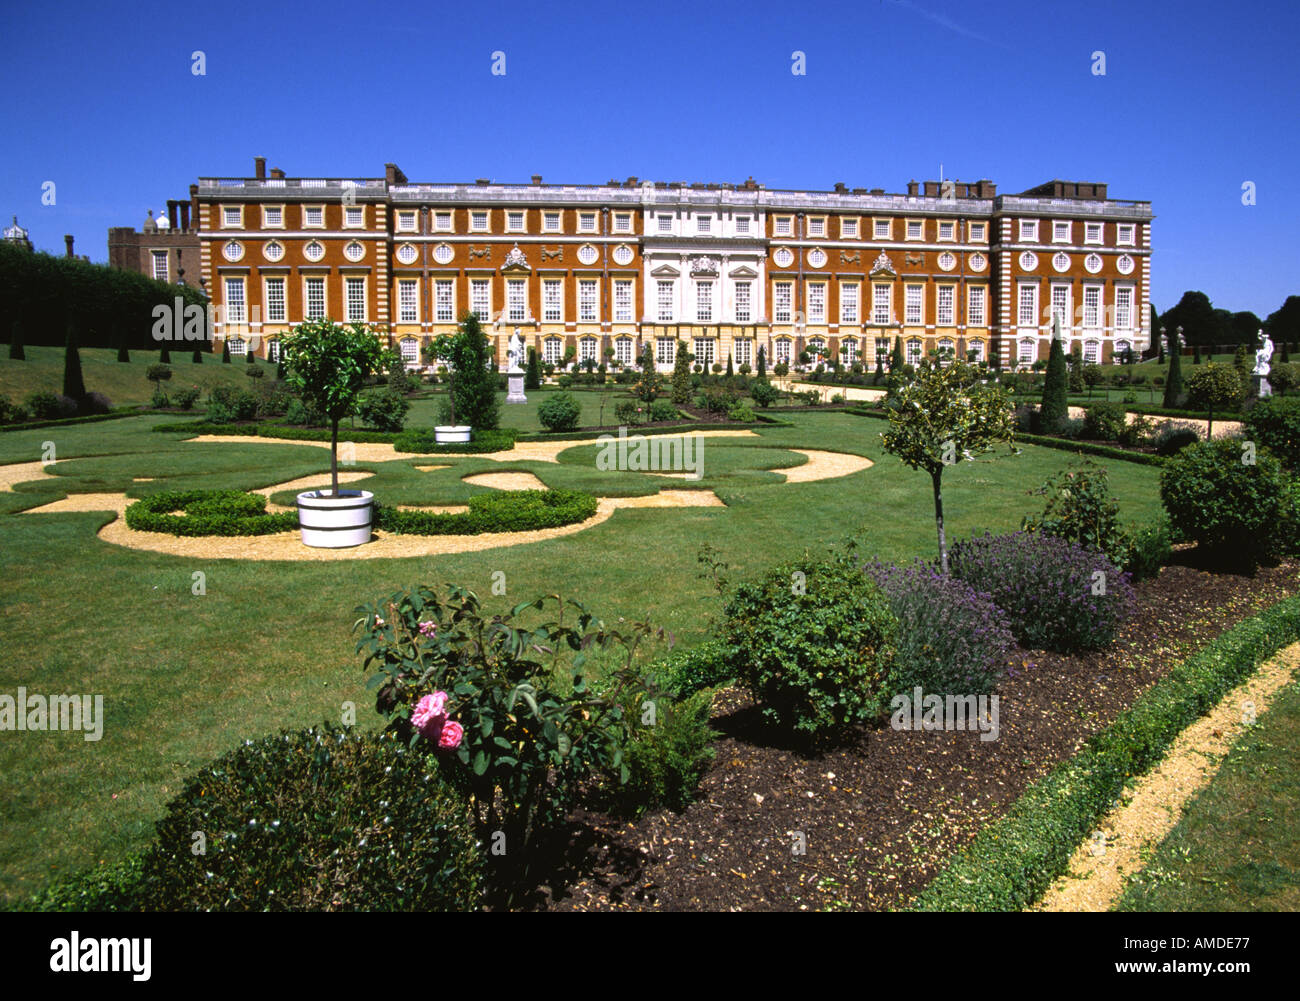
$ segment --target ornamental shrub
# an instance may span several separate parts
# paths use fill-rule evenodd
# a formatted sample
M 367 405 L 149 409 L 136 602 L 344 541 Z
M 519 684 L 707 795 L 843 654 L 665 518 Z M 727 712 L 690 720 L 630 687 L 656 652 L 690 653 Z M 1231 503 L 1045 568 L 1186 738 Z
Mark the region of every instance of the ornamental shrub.
M 1167 519 L 1162 516 L 1149 524 L 1128 530 L 1122 537 L 1122 552 L 1119 565 L 1130 574 L 1131 580 L 1136 581 L 1154 577 L 1159 573 L 1160 568 L 1169 562 L 1172 552 L 1170 527 Z
M 1289 496 L 1287 477 L 1277 459 L 1266 450 L 1259 449 L 1251 462 L 1242 440 L 1221 440 L 1192 444 L 1167 461 L 1161 473 L 1160 492 L 1164 507 L 1180 536 L 1197 543 L 1211 561 L 1250 567 L 1279 552 L 1278 523 L 1287 513 L 1283 500 Z
M 620 400 L 615 405 L 615 418 L 620 425 L 635 426 L 645 422 L 647 415 L 645 405 L 636 400 Z
M 876 562 L 866 565 L 865 572 L 881 588 L 898 623 L 895 667 L 901 692 L 920 685 L 927 694 L 986 694 L 992 691 L 1005 671 L 1008 653 L 1015 642 L 1005 616 L 987 594 L 980 593 L 968 584 L 920 562 L 903 567 Z
M 712 697 L 710 691 L 700 691 L 676 700 L 665 693 L 636 694 L 624 704 L 624 715 L 629 724 L 630 734 L 623 752 L 629 776 L 624 784 L 605 783 L 606 795 L 597 799 L 622 815 L 637 816 L 649 810 L 666 808 L 681 812 L 695 797 L 700 781 L 715 756 L 712 741 L 718 736 L 709 725 Z
M 359 399 L 359 415 L 363 423 L 380 431 L 395 432 L 402 431 L 410 405 L 404 396 L 389 387 L 364 394 Z
M 704 689 L 717 687 L 732 680 L 733 676 L 731 664 L 727 656 L 727 647 L 718 638 L 712 638 L 697 646 L 682 650 L 674 650 L 652 667 L 663 680 L 664 685 L 680 697 L 688 696 Z
M 774 387 L 764 378 L 758 378 L 749 386 L 749 395 L 757 405 L 765 409 L 775 403 L 778 397 L 778 390 Z
M 699 403 L 707 412 L 717 414 L 725 414 L 736 404 L 738 396 L 737 392 L 729 387 L 717 385 L 711 385 L 703 387 Z
M 755 697 L 766 720 L 803 738 L 821 742 L 841 737 L 850 726 L 881 716 L 900 687 L 893 666 L 897 623 L 881 590 L 846 556 L 791 562 L 775 567 L 757 579 L 737 585 L 728 596 L 720 636 L 735 675 Z
M 1012 632 L 1022 646 L 1067 653 L 1104 647 L 1111 642 L 1118 628 L 1131 611 L 1133 596 L 1128 574 L 1122 573 L 1106 555 L 1086 549 L 1077 543 L 1036 532 L 1020 532 L 996 536 L 987 534 L 954 544 L 949 554 L 951 574 L 989 596 L 1008 618 Z
M 514 447 L 515 431 L 511 429 L 473 430 L 470 443 L 438 443 L 434 429 L 421 428 L 404 430 L 393 439 L 394 449 L 399 452 L 422 454 L 478 454 L 505 451 Z
M 485 533 L 527 531 L 558 527 L 583 521 L 595 515 L 598 505 L 595 496 L 571 490 L 524 490 L 520 491 L 496 491 L 471 497 L 466 512 L 446 513 L 402 509 L 374 504 L 376 527 L 399 534 L 430 535 L 469 535 Z
M 581 414 L 581 403 L 572 393 L 562 391 L 548 394 L 538 408 L 538 420 L 548 431 L 572 431 L 578 427 Z
M 735 403 L 728 411 L 728 419 L 732 421 L 746 423 L 751 423 L 755 420 L 755 416 L 752 410 L 747 406 L 741 403 Z
M 667 400 L 657 400 L 651 403 L 649 411 L 650 420 L 656 422 L 672 421 L 677 419 L 680 415 L 674 404 Z
M 1289 468 L 1296 469 L 1300 466 L 1300 398 L 1285 398 L 1274 396 L 1259 400 L 1246 416 L 1244 424 L 1244 437 L 1265 447 Z
M 39 391 L 31 394 L 26 398 L 24 406 L 35 420 L 49 420 L 67 418 L 75 415 L 78 410 L 76 401 L 66 396 L 49 391 Z
M 200 389 L 195 386 L 180 388 L 174 393 L 173 398 L 174 403 L 182 409 L 187 411 L 192 410 L 200 395 Z
M 258 399 L 250 390 L 228 386 L 217 386 L 210 390 L 205 419 L 210 423 L 225 424 L 253 420 L 257 417 Z
M 1105 468 L 1088 461 L 1080 469 L 1063 470 L 1048 480 L 1034 493 L 1048 497 L 1042 515 L 1025 517 L 1022 521 L 1022 531 L 1037 532 L 1075 542 L 1086 548 L 1106 554 L 1114 562 L 1119 563 L 1123 547 L 1119 516 L 1119 505 L 1110 492 Z
M 1127 413 L 1121 405 L 1108 403 L 1096 403 L 1085 408 L 1084 423 L 1084 436 L 1093 440 L 1104 441 L 1118 441 L 1123 433 L 1127 423 Z
M 142 888 L 146 909 L 189 910 L 357 910 L 424 911 L 470 910 L 479 907 L 483 861 L 465 799 L 438 775 L 438 762 L 422 747 L 408 748 L 392 734 L 366 735 L 326 724 L 242 744 L 189 778 L 157 827 L 157 837 L 144 862 Z M 192 854 L 194 831 L 205 832 L 206 854 Z
M 266 513 L 267 498 L 263 495 L 228 489 L 211 490 L 160 491 L 131 504 L 126 508 L 125 519 L 128 527 L 140 531 L 165 533 L 181 536 L 254 536 L 294 530 L 298 527 L 297 512 Z
M 1186 447 L 1199 441 L 1200 436 L 1197 430 L 1189 425 L 1170 422 L 1165 422 L 1156 432 L 1153 438 L 1153 444 L 1157 454 L 1168 457 L 1176 454 Z

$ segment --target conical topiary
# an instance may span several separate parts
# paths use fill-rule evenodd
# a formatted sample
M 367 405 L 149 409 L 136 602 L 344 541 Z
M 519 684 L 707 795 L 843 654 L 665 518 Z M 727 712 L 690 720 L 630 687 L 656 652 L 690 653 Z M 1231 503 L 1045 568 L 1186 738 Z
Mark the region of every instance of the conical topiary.
M 231 356 L 230 356 L 228 340 L 223 339 L 222 350 L 222 363 L 227 364 L 231 364 Z
M 1051 344 L 1044 382 L 1040 415 L 1041 428 L 1046 433 L 1053 433 L 1058 430 L 1062 422 L 1068 415 L 1068 374 L 1064 350 L 1060 337 L 1054 335 Z
M 1164 393 L 1163 406 L 1167 408 L 1176 407 L 1184 393 L 1183 379 L 1181 372 L 1181 345 L 1177 330 L 1168 334 L 1169 340 L 1169 369 Z
M 195 349 L 192 354 L 192 363 L 201 364 L 203 360 L 203 353 L 201 349 Z
M 70 321 L 67 327 L 67 333 L 65 343 L 65 360 L 63 384 L 63 395 L 68 397 L 80 403 L 85 397 L 86 393 L 77 343 L 75 324 Z
M 25 354 L 23 346 L 21 325 L 18 320 L 14 320 L 11 326 L 11 334 L 9 352 L 9 356 L 10 360 L 25 360 Z

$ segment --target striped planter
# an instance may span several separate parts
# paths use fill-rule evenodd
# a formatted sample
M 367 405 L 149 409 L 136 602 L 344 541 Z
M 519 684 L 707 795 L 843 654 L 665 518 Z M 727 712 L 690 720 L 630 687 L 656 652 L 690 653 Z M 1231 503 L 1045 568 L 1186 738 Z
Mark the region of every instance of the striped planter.
M 310 547 L 323 548 L 348 548 L 362 545 L 369 541 L 371 536 L 373 493 L 366 491 L 352 491 L 340 490 L 337 497 L 327 490 L 302 492 L 296 496 L 302 543 Z
M 471 439 L 472 428 L 467 426 L 450 425 L 452 426 L 435 426 L 435 442 L 440 443 L 468 443 Z

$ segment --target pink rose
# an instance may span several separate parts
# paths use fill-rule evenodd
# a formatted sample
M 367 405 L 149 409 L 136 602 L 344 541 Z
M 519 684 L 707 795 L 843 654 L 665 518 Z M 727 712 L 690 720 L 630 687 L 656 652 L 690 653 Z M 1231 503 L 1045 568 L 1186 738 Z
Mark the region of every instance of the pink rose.
M 437 742 L 440 749 L 453 750 L 459 747 L 463 737 L 463 727 L 455 721 L 447 721 L 443 726 Z
M 417 703 L 411 717 L 412 724 L 421 732 L 426 733 L 431 729 L 440 728 L 446 717 L 446 704 L 448 696 L 445 692 L 439 691 L 424 696 Z
M 435 635 L 437 630 L 437 623 L 431 620 L 424 620 L 419 623 L 419 632 L 422 636 L 431 637 Z

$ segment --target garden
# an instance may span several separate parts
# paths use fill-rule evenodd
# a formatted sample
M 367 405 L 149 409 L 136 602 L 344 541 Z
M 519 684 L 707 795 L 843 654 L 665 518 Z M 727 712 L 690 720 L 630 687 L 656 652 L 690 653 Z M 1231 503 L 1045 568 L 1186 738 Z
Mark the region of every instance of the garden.
M 1295 556 L 1300 550 L 1300 400 L 1260 401 L 1229 438 L 1094 454 L 1021 432 L 1013 393 L 966 364 L 923 360 L 879 408 L 780 405 L 751 373 L 634 370 L 634 380 L 531 387 L 529 404 L 507 404 L 495 374 L 473 362 L 483 343 L 470 323 L 463 338 L 439 345 L 449 369 L 418 385 L 367 331 L 308 331 L 277 366 L 177 407 L 160 376 L 145 410 L 17 422 L 0 434 L 0 577 L 10 641 L 0 691 L 93 692 L 104 696 L 103 739 L 50 730 L 0 742 L 8 821 L 0 835 L 4 906 L 49 909 L 1005 909 L 1031 906 L 1131 777 L 1148 769 L 1183 728 L 1273 652 L 1300 637 Z M 700 475 L 601 464 L 602 435 L 617 427 L 695 442 L 703 457 Z M 373 496 L 366 541 L 349 548 L 307 545 L 300 496 Z M 471 425 L 470 442 L 439 442 L 435 428 Z

